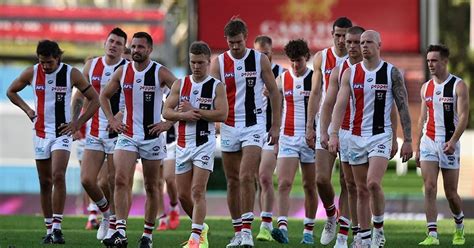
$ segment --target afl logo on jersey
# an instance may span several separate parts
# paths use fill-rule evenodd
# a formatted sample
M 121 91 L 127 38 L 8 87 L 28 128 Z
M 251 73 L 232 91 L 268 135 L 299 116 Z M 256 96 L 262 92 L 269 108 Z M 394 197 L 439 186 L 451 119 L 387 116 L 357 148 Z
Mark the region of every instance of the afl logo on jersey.
M 428 102 L 429 102 L 433 101 L 433 97 L 425 97 L 425 101 Z
M 364 84 L 362 83 L 354 83 L 353 85 L 353 89 L 363 89 L 364 88 Z
M 285 96 L 289 96 L 293 95 L 293 91 L 291 90 L 287 90 L 289 91 L 285 91 L 284 94 Z
M 36 90 L 44 91 L 45 90 L 45 86 L 41 85 L 36 85 L 35 87 L 35 91 Z
M 326 74 L 331 74 L 332 70 L 333 69 L 327 69 L 323 72 Z
M 181 96 L 180 101 L 189 101 L 189 96 Z
M 224 78 L 233 78 L 234 77 L 234 73 L 225 73 L 224 76 Z
M 48 84 L 52 84 L 53 82 L 53 80 L 48 80 Z
M 99 81 L 101 80 L 101 77 L 99 76 L 92 76 L 91 79 L 92 82 Z
M 124 90 L 129 90 L 133 89 L 133 85 L 131 84 L 124 84 L 123 87 Z

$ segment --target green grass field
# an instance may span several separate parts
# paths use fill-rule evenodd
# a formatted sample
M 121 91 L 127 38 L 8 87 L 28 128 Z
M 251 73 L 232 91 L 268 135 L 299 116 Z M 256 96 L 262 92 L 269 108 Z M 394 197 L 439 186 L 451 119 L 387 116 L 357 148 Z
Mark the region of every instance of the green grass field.
M 46 247 L 51 245 L 40 245 L 41 238 L 45 232 L 41 217 L 35 216 L 0 216 L 0 248 Z M 418 247 L 417 243 L 424 239 L 425 231 L 425 222 L 421 221 L 394 221 L 388 220 L 385 225 L 385 229 L 387 241 L 386 247 Z M 87 217 L 72 217 L 66 216 L 63 225 L 63 232 L 67 243 L 63 247 L 102 247 L 95 237 L 95 231 L 90 231 L 84 230 L 84 225 Z M 181 247 L 180 243 L 188 239 L 190 230 L 190 221 L 186 219 L 182 219 L 182 223 L 178 229 L 173 231 L 160 232 L 154 232 L 154 247 Z M 231 225 L 229 219 L 221 218 L 209 218 L 206 222 L 210 227 L 210 231 L 209 242 L 211 247 L 220 248 L 224 247 L 230 239 L 233 234 Z M 290 241 L 290 245 L 281 245 L 274 242 L 256 242 L 254 247 L 309 247 L 306 245 L 299 245 L 302 233 L 302 220 L 293 220 L 289 221 Z M 129 247 L 137 247 L 137 242 L 143 230 L 143 219 L 131 218 L 128 225 Z M 453 227 L 453 222 L 450 220 L 443 220 L 439 222 L 439 231 L 441 247 L 451 247 L 451 242 Z M 474 248 L 474 220 L 466 220 L 465 224 L 466 238 L 467 241 L 465 247 Z M 316 239 L 319 240 L 323 222 L 320 221 L 316 223 L 315 232 Z M 254 238 L 258 231 L 259 221 L 254 221 Z M 322 247 L 322 245 L 318 244 L 313 247 Z M 333 247 L 332 243 L 325 247 Z M 61 247 L 61 245 L 52 245 L 55 247 Z

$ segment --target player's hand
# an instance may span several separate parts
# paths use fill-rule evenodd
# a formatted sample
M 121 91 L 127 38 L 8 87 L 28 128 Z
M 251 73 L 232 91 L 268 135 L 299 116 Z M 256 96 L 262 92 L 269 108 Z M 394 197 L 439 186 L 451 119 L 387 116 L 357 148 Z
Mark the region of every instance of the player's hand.
M 455 142 L 454 142 L 450 140 L 444 144 L 443 151 L 445 154 L 450 155 L 454 154 L 455 150 Z
M 415 159 L 416 165 L 417 167 L 421 167 L 420 164 L 420 150 L 417 150 L 415 153 Z
M 149 129 L 149 134 L 158 136 L 161 133 L 169 130 L 173 125 L 173 123 L 172 122 L 164 121 L 166 122 L 161 122 L 154 124 L 147 125 L 150 130 Z
M 306 132 L 305 139 L 307 144 L 311 149 L 315 149 L 315 144 L 316 136 L 315 131 L 313 127 L 306 127 Z
M 128 126 L 121 121 L 115 118 L 115 117 L 113 118 L 108 120 L 108 130 L 111 131 L 118 133 L 121 133 L 126 131 L 128 127 Z
M 392 142 L 392 146 L 390 155 L 390 159 L 391 159 L 395 156 L 398 151 L 398 142 L 396 137 L 394 138 L 393 138 Z
M 82 139 L 83 137 L 83 136 L 80 130 L 75 132 L 72 134 L 73 141 Z
M 71 135 L 80 130 L 80 126 L 77 121 L 74 121 L 74 120 L 68 123 L 65 123 L 61 124 L 58 128 L 60 136 L 61 135 Z
M 339 152 L 339 136 L 335 133 L 333 134 L 331 134 L 329 139 L 328 146 L 328 151 L 332 153 L 336 153 Z
M 402 162 L 407 162 L 413 155 L 412 143 L 404 141 L 404 143 L 402 145 L 400 152 L 400 157 L 402 158 Z
M 31 109 L 26 112 L 26 113 L 31 122 L 34 122 L 37 116 L 34 110 Z
M 322 148 L 327 149 L 328 149 L 329 145 L 329 134 L 328 136 L 327 132 L 321 131 L 320 143 Z
M 269 145 L 277 145 L 279 141 L 279 126 L 275 125 L 272 124 L 272 125 L 268 133 L 268 139 Z
M 178 111 L 181 112 L 185 112 L 196 109 L 187 101 L 183 101 L 179 104 L 178 109 Z
M 183 112 L 180 113 L 180 120 L 185 121 L 195 122 L 201 118 L 201 113 L 200 115 L 199 110 L 195 109 L 193 109 Z
M 269 97 L 269 92 L 267 88 L 265 86 L 263 89 L 263 96 L 268 97 Z

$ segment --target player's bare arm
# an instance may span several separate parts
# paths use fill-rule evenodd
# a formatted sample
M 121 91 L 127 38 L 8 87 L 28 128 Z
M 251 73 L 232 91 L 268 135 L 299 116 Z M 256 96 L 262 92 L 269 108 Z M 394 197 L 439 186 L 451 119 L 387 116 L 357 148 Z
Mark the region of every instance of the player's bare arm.
M 220 68 L 219 61 L 218 57 L 215 57 L 212 61 L 210 67 L 210 75 L 215 78 L 223 82 L 223 78 L 222 80 L 220 73 Z
M 121 133 L 126 130 L 126 126 L 121 120 L 114 117 L 111 107 L 110 100 L 115 93 L 120 89 L 120 79 L 123 73 L 123 65 L 114 72 L 110 80 L 107 85 L 102 92 L 99 97 L 100 104 L 103 111 L 108 121 L 110 130 L 119 133 Z
M 402 161 L 405 162 L 412 157 L 413 153 L 412 146 L 411 126 L 411 122 L 409 110 L 407 92 L 405 86 L 403 77 L 399 70 L 395 67 L 393 67 L 391 72 L 392 86 L 392 90 L 394 99 L 396 103 L 399 114 L 403 132 L 404 136 L 404 142 L 401 149 L 400 156 L 402 157 Z
M 198 109 L 199 114 L 201 114 L 201 119 L 212 122 L 223 122 L 227 119 L 228 111 L 228 105 L 226 93 L 225 88 L 222 82 L 220 82 L 216 87 L 216 96 L 214 102 L 214 110 L 206 110 Z
M 27 86 L 31 84 L 32 78 L 33 78 L 34 68 L 31 66 L 26 69 L 22 72 L 18 78 L 14 79 L 12 83 L 9 87 L 7 91 L 7 96 L 13 104 L 17 106 L 26 113 L 29 119 L 33 122 L 36 116 L 35 110 L 34 110 L 17 94 Z
M 158 74 L 159 78 L 163 81 L 161 81 L 161 86 L 166 86 L 170 89 L 171 89 L 173 84 L 177 79 L 169 69 L 163 66 L 159 68 Z
M 272 126 L 269 131 L 269 144 L 271 145 L 277 143 L 279 138 L 279 134 L 281 122 L 281 103 L 282 99 L 278 91 L 273 73 L 271 69 L 271 64 L 267 56 L 261 56 L 261 76 L 264 83 L 269 93 L 270 101 L 272 108 Z
M 321 108 L 321 112 L 320 119 L 321 117 L 320 125 L 321 125 L 320 129 L 320 133 L 315 135 L 320 135 L 321 139 L 320 138 L 322 147 L 327 149 L 329 139 L 328 132 L 328 128 L 331 121 L 331 114 L 334 108 L 334 105 L 336 101 L 337 95 L 339 88 L 338 78 L 339 74 L 339 67 L 335 67 L 332 71 L 329 80 L 329 85 L 327 91 L 326 96 Z
M 457 104 L 458 123 L 455 128 L 455 130 L 451 138 L 445 145 L 443 151 L 447 154 L 454 154 L 456 144 L 460 138 L 467 126 L 469 113 L 469 91 L 464 81 L 461 80 L 456 86 L 455 92 L 457 96 L 457 101 L 456 106 Z
M 322 78 L 322 74 L 320 69 L 322 61 L 322 55 L 321 51 L 316 53 L 313 62 L 313 69 L 314 69 L 312 77 L 312 82 L 311 91 L 308 102 L 307 120 L 306 127 L 306 141 L 310 148 L 315 148 L 314 142 L 315 143 L 316 136 L 314 128 L 315 118 L 316 114 L 319 109 L 321 96 Z
M 344 114 L 349 98 L 351 93 L 349 80 L 351 73 L 351 69 L 347 69 L 343 74 L 341 81 L 341 87 L 338 92 L 336 102 L 332 116 L 332 120 L 333 130 L 330 134 L 329 142 L 328 144 L 329 152 L 334 153 L 339 152 L 339 139 L 338 135 L 340 127 L 341 127 Z
M 83 125 L 93 116 L 100 106 L 99 101 L 99 97 L 97 93 L 78 69 L 72 67 L 71 73 L 71 77 L 72 85 L 79 90 L 86 99 L 87 99 L 88 103 L 85 108 L 83 112 L 77 120 L 73 120 L 69 123 L 65 123 L 59 127 L 61 135 L 70 135 L 74 133 L 79 130 L 82 125 Z
M 427 109 L 424 94 L 427 84 L 428 83 L 426 83 L 422 85 L 420 92 L 421 102 L 421 106 L 420 115 L 418 121 L 418 135 L 416 136 L 415 151 L 415 158 L 418 168 L 420 165 L 420 160 L 419 162 L 420 154 L 420 146 L 421 138 L 423 134 L 423 129 L 425 121 L 426 123 L 427 117 Z
M 397 130 L 398 132 L 398 120 L 397 115 L 398 113 L 396 107 L 396 105 L 393 101 L 392 103 L 392 107 L 390 115 L 392 126 L 392 147 L 391 151 L 390 158 L 391 159 L 395 156 L 398 151 Z

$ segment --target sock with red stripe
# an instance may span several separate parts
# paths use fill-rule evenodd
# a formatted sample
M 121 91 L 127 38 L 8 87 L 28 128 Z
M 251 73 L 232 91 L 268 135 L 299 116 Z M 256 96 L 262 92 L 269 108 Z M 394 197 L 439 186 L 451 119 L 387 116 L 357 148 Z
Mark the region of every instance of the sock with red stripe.
M 248 212 L 243 214 L 242 215 L 242 231 L 244 232 L 251 233 L 251 225 L 254 219 L 254 215 L 253 212 Z
M 126 237 L 126 220 L 124 219 L 119 219 L 117 220 L 116 221 L 116 229 L 122 236 Z
M 236 234 L 240 233 L 242 229 L 242 219 L 240 218 L 238 219 L 232 219 L 232 223 L 234 231 Z
M 428 235 L 433 237 L 438 238 L 437 227 L 437 223 L 435 222 L 429 222 L 427 223 Z
M 203 229 L 204 229 L 204 225 L 203 225 L 192 223 L 192 230 L 190 238 L 194 239 L 197 243 L 199 243 L 201 234 Z
M 53 218 L 44 218 L 45 227 L 46 227 L 47 234 L 52 234 L 52 226 Z
M 313 235 L 313 231 L 315 223 L 314 224 L 314 219 L 310 218 L 306 218 L 305 216 L 304 221 L 304 229 L 303 234 L 308 233 L 312 235 Z
M 53 214 L 53 224 L 52 226 L 53 230 L 56 229 L 61 229 L 61 224 L 63 219 L 63 215 L 61 214 Z
M 337 216 L 336 215 L 337 212 L 334 203 L 333 204 L 327 207 L 325 207 L 326 214 L 329 221 L 335 221 Z
M 261 227 L 264 227 L 270 230 L 274 229 L 273 228 L 272 221 L 272 213 L 270 212 L 261 212 L 261 214 L 260 214 L 262 222 L 261 223 Z
M 277 224 L 279 229 L 288 230 L 288 217 L 286 216 L 279 216 L 277 219 Z
M 343 235 L 348 236 L 349 230 L 351 223 L 351 221 L 345 217 L 344 216 L 340 216 L 338 221 L 339 223 L 339 231 L 338 233 Z
M 107 200 L 104 196 L 102 199 L 96 202 L 96 204 L 101 212 L 102 212 L 103 217 L 107 219 L 109 218 L 111 214 L 108 201 Z
M 375 229 L 383 230 L 384 219 L 384 215 L 383 214 L 379 216 L 377 216 L 373 215 L 372 217 L 373 225 Z
M 152 239 L 152 234 L 154 227 L 154 223 L 150 223 L 145 221 L 144 226 L 144 230 L 142 236 L 149 238 L 151 241 Z

